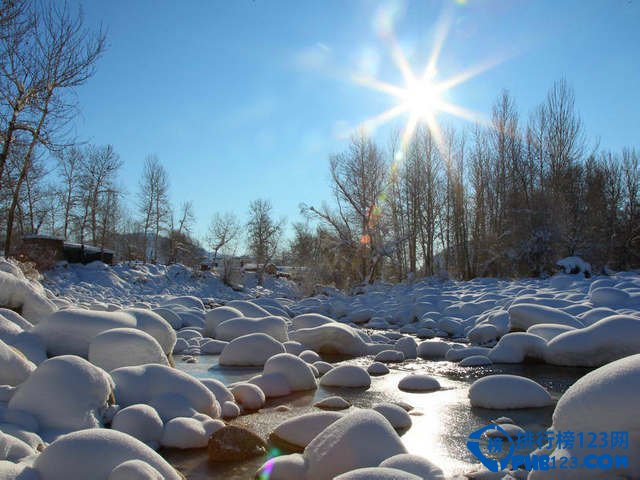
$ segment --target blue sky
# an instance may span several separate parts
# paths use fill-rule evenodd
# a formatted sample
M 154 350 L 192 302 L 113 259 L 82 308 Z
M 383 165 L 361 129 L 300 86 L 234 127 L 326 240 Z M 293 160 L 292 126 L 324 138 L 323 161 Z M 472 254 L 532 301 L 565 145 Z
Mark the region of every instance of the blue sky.
M 194 232 L 202 239 L 213 212 L 234 211 L 244 219 L 250 199 L 271 198 L 276 214 L 297 222 L 299 202 L 317 205 L 329 197 L 328 157 L 346 148 L 345 132 L 395 104 L 386 94 L 357 85 L 349 76 L 364 71 L 388 82 L 402 84 L 402 78 L 391 58 L 388 46 L 375 27 L 381 11 L 396 12 L 393 24 L 396 37 L 416 70 L 427 64 L 439 18 L 445 13 L 452 22 L 439 62 L 437 78 L 444 78 L 481 63 L 501 57 L 505 61 L 446 93 L 450 101 L 486 115 L 500 90 L 506 87 L 514 96 L 525 120 L 555 80 L 565 77 L 573 87 L 588 138 L 603 148 L 618 150 L 625 146 L 640 146 L 640 3 L 636 0 L 576 1 L 466 0 L 386 2 L 367 0 L 213 0 L 209 1 L 94 0 L 81 2 L 89 26 L 101 23 L 108 29 L 108 50 L 99 63 L 95 77 L 77 91 L 81 114 L 76 123 L 77 138 L 97 144 L 113 144 L 125 163 L 121 183 L 133 194 L 146 154 L 156 154 L 170 174 L 172 200 L 193 200 L 198 223 Z M 385 143 L 391 129 L 404 126 L 405 116 L 377 130 L 376 137 Z M 443 114 L 438 120 L 458 126 L 471 125 Z

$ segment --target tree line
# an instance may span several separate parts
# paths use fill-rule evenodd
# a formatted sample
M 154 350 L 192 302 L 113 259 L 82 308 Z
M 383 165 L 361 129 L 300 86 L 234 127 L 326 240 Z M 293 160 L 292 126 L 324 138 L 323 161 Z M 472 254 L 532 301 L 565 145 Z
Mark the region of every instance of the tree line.
M 476 125 L 470 129 L 445 128 L 439 137 L 426 128 L 418 128 L 404 146 L 396 133 L 385 148 L 363 133 L 354 137 L 347 150 L 329 159 L 333 200 L 318 206 L 300 206 L 308 221 L 295 224 L 291 253 L 297 264 L 305 266 L 312 281 L 347 286 L 382 279 L 400 281 L 417 277 L 445 274 L 465 280 L 478 276 L 536 276 L 552 273 L 559 258 L 577 255 L 592 263 L 596 270 L 640 268 L 640 155 L 633 149 L 611 152 L 589 146 L 576 108 L 573 90 L 564 79 L 554 84 L 543 101 L 523 122 L 511 94 L 504 90 L 494 103 L 489 125 Z

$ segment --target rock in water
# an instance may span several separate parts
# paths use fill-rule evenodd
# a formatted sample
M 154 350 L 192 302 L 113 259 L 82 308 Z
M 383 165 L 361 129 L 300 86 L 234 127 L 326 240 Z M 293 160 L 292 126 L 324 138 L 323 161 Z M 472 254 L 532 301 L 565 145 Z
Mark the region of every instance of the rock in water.
M 209 460 L 216 462 L 241 461 L 265 454 L 267 450 L 266 443 L 256 434 L 246 429 L 232 425 L 221 428 L 213 434 L 209 440 L 208 447 Z

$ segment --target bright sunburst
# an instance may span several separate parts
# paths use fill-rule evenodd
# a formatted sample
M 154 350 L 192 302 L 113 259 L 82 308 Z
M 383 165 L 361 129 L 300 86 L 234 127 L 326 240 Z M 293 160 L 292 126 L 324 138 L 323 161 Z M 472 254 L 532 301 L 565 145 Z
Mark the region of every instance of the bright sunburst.
M 398 103 L 380 114 L 363 122 L 360 127 L 366 129 L 374 129 L 380 125 L 402 115 L 408 115 L 408 119 L 402 134 L 402 143 L 404 147 L 420 122 L 426 124 L 434 138 L 438 148 L 442 149 L 443 141 L 441 129 L 437 118 L 440 113 L 445 113 L 474 122 L 485 123 L 482 115 L 467 109 L 460 105 L 446 101 L 444 97 L 448 91 L 499 63 L 497 59 L 468 69 L 443 80 L 436 80 L 437 66 L 442 47 L 448 31 L 450 22 L 443 18 L 438 24 L 431 54 L 426 66 L 422 72 L 416 72 L 411 66 L 404 52 L 398 44 L 390 27 L 391 21 L 382 22 L 388 27 L 379 33 L 390 45 L 393 61 L 402 74 L 404 85 L 394 85 L 372 77 L 355 76 L 353 80 L 362 85 L 383 92 L 397 98 Z

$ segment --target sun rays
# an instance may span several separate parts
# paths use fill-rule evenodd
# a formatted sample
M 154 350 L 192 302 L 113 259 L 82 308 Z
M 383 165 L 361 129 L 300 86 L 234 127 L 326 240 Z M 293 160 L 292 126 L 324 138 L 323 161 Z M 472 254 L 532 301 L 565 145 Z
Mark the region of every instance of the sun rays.
M 384 93 L 396 99 L 398 103 L 386 110 L 364 121 L 359 125 L 359 129 L 370 131 L 396 118 L 407 115 L 407 120 L 402 131 L 402 145 L 405 146 L 419 125 L 424 124 L 430 131 L 439 149 L 442 149 L 443 141 L 442 131 L 438 118 L 440 114 L 446 114 L 475 123 L 486 123 L 485 117 L 479 113 L 445 99 L 451 90 L 500 63 L 500 58 L 476 65 L 443 79 L 437 78 L 439 60 L 451 23 L 451 16 L 444 16 L 439 21 L 436 27 L 430 55 L 426 65 L 422 70 L 414 68 L 395 37 L 392 26 L 393 18 L 383 18 L 379 23 L 385 27 L 378 30 L 379 35 L 388 43 L 393 63 L 402 75 L 403 83 L 399 85 L 389 83 L 374 77 L 357 75 L 352 77 L 353 81 L 359 85 Z

